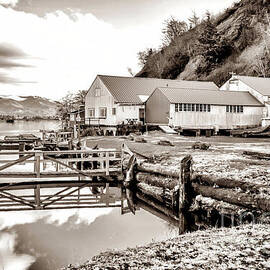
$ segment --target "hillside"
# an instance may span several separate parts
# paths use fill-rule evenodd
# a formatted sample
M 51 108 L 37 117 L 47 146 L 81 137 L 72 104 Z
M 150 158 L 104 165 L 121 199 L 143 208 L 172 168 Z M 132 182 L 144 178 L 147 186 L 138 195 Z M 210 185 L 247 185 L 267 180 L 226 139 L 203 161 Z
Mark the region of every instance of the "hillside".
M 200 23 L 195 25 L 174 38 L 168 45 L 164 45 L 159 51 L 149 49 L 145 63 L 142 69 L 136 76 L 141 77 L 150 77 L 191 80 L 208 80 L 213 81 L 219 86 L 223 84 L 230 76 L 229 72 L 234 72 L 238 74 L 270 77 L 270 0 L 243 0 L 237 2 L 220 14 L 211 17 L 208 23 L 206 18 Z M 208 34 L 208 44 L 205 43 Z
M 2 95 L 0 98 L 0 115 L 6 115 L 24 117 L 55 117 L 57 110 L 57 102 L 44 98 L 36 96 L 6 96 Z

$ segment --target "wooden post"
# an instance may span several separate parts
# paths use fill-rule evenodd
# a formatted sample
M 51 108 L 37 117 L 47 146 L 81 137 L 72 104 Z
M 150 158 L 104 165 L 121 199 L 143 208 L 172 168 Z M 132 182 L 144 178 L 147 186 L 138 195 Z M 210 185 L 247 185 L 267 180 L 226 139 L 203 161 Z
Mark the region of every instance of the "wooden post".
M 41 209 L 40 202 L 40 185 L 37 185 L 35 189 L 34 188 L 35 199 L 36 209 Z
M 39 178 L 40 178 L 40 158 L 42 154 L 41 152 L 36 152 L 35 155 L 35 163 L 34 163 L 35 165 L 34 170 L 36 174 L 36 177 Z
M 19 142 L 19 158 L 23 157 L 25 155 L 21 154 L 20 153 L 20 152 L 24 152 L 25 150 L 25 143 L 23 142 Z
M 181 166 L 179 178 L 179 234 L 183 234 L 185 232 L 186 228 L 186 221 L 185 212 L 187 211 L 191 204 L 193 195 L 191 183 L 192 175 L 192 156 L 188 155 L 187 156 L 183 158 L 181 162 Z
M 106 159 L 105 163 L 106 161 L 105 165 L 106 163 L 105 167 L 106 171 L 106 175 L 109 175 L 109 152 L 106 152 Z

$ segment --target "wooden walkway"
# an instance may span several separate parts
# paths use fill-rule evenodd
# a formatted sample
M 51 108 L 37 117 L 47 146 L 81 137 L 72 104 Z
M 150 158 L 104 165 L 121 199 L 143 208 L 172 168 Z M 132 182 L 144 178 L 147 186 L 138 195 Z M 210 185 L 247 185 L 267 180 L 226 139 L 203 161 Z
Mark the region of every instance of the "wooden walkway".
M 124 198 L 122 190 L 122 152 L 111 149 L 103 150 L 86 150 L 54 151 L 27 151 L 23 152 L 5 151 L 0 151 L 0 211 L 39 210 L 78 208 L 122 207 Z M 111 192 L 111 188 L 118 188 L 118 196 Z

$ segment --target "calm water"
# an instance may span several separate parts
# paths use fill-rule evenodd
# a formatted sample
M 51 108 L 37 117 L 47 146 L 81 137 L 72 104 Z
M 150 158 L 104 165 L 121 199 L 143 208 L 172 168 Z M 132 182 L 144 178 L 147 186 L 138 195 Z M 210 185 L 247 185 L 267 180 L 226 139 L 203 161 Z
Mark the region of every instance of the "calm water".
M 178 234 L 177 230 L 173 228 L 164 221 L 143 210 L 136 211 L 136 215 L 128 214 L 121 216 L 120 209 L 79 209 L 40 211 L 16 212 L 0 212 L 0 269 L 11 270 L 21 270 L 25 269 L 36 270 L 49 270 L 58 269 L 69 264 L 82 263 L 86 261 L 95 255 L 103 251 L 114 249 L 122 249 L 128 247 L 133 247 L 149 243 L 154 240 L 163 240 Z M 39 135 L 39 129 L 57 129 L 61 125 L 56 121 L 15 121 L 15 124 L 8 124 L 4 122 L 0 122 L 0 136 L 22 133 L 31 133 Z

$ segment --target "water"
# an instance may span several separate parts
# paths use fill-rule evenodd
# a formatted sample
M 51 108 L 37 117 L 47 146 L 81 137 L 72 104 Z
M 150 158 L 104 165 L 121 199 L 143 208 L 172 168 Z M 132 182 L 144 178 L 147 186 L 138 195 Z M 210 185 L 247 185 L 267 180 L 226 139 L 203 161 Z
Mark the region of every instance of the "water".
M 56 120 L 39 120 L 33 121 L 15 120 L 14 123 L 6 123 L 6 121 L 0 121 L 0 138 L 2 138 L 7 135 L 27 134 L 29 133 L 33 134 L 37 136 L 41 136 L 40 130 L 42 130 L 47 129 L 52 130 L 61 128 L 61 122 L 60 122 Z
M 103 251 L 114 249 L 123 249 L 127 247 L 133 247 L 146 244 L 152 241 L 163 240 L 173 236 L 177 235 L 177 231 L 164 221 L 141 209 L 137 211 L 135 216 L 131 214 L 121 215 L 119 208 L 113 209 L 104 208 L 106 209 L 76 209 L 43 211 L 11 212 L 0 212 L 0 269 L 11 270 L 16 269 L 45 270 L 58 269 L 63 266 L 70 264 L 82 263 Z M 39 129 L 57 129 L 60 125 L 58 121 L 15 121 L 14 125 L 0 121 L 0 136 L 13 135 L 20 133 L 31 133 L 39 135 Z

